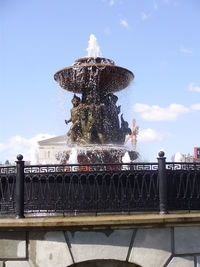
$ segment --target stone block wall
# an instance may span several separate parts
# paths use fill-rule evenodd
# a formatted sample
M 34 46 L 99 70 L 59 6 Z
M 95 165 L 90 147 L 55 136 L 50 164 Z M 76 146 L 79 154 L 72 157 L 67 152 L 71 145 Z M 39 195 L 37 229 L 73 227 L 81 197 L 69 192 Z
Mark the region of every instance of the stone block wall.
M 142 267 L 200 267 L 200 226 L 189 226 L 185 227 L 147 228 L 112 229 L 92 230 L 60 231 L 44 231 L 39 230 L 35 231 L 12 231 L 0 232 L 0 267 L 65 267 L 82 262 L 94 260 L 115 260 L 130 263 L 134 263 Z M 83 266 L 87 266 L 85 262 Z

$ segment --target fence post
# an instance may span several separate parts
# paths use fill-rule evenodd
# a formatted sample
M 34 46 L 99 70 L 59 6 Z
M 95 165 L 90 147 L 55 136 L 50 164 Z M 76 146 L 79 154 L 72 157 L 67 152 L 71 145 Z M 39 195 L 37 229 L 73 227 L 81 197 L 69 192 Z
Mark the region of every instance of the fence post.
M 166 170 L 165 164 L 166 160 L 165 153 L 162 151 L 161 150 L 158 154 L 158 159 L 157 157 L 158 163 L 158 174 L 159 192 L 159 202 L 160 214 L 166 214 L 167 212 L 167 187 Z
M 17 167 L 16 182 L 16 218 L 24 218 L 24 165 L 23 156 L 19 154 L 18 156 L 17 154 L 16 169 Z

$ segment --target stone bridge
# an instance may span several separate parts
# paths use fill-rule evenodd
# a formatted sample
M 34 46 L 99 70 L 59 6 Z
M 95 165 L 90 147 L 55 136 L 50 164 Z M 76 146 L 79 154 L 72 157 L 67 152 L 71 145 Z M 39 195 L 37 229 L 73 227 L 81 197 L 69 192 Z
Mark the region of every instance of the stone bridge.
M 156 214 L 116 215 L 109 215 L 66 217 L 28 218 L 23 219 L 5 218 L 0 220 L 0 267 L 64 267 L 68 266 L 77 267 L 177 267 L 200 267 L 200 213 L 182 214 L 168 214 L 164 215 Z

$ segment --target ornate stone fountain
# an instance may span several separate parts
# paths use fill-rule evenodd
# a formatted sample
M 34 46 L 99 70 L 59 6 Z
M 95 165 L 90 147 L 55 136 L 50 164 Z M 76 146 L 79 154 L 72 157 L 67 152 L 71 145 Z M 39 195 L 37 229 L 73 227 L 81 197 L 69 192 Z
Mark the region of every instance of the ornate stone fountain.
M 120 116 L 120 108 L 117 104 L 118 97 L 114 93 L 126 88 L 134 78 L 134 76 L 132 72 L 124 68 L 115 65 L 115 64 L 112 60 L 100 57 L 88 57 L 77 59 L 73 65 L 62 69 L 55 74 L 54 78 L 62 88 L 74 93 L 72 101 L 73 106 L 71 110 L 71 118 L 65 121 L 67 125 L 71 121 L 72 125 L 67 135 L 70 141 L 68 141 L 68 145 L 78 150 L 77 155 L 77 163 L 114 163 L 121 162 L 124 155 L 128 150 L 124 146 L 125 139 L 126 135 L 131 134 L 131 130 L 128 125 L 128 122 L 124 120 L 122 113 Z M 137 158 L 137 151 L 129 151 L 130 158 L 133 160 Z M 67 151 L 65 159 L 66 163 L 68 161 L 70 152 Z M 80 96 L 75 95 L 80 93 Z

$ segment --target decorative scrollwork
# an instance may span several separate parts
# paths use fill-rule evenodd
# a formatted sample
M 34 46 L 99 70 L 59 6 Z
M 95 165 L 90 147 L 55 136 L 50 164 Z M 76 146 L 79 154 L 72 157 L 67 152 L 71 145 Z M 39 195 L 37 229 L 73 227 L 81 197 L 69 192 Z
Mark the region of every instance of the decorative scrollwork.
M 6 167 L 0 167 L 0 175 L 11 174 L 15 174 L 16 172 L 16 167 L 14 166 L 10 166 Z
M 144 163 L 146 164 L 140 163 L 134 163 L 130 164 L 85 164 L 80 165 L 76 164 L 70 165 L 69 164 L 65 165 L 41 165 L 27 166 L 23 169 L 25 174 L 30 173 L 44 173 L 75 172 L 90 172 L 119 171 L 132 171 L 157 170 L 158 168 L 158 164 L 154 163 Z
M 196 163 L 195 161 L 195 163 L 187 162 L 189 163 L 185 162 L 180 162 L 174 163 L 172 162 L 168 163 L 167 161 L 166 165 L 166 169 L 169 170 L 186 170 L 190 171 L 188 170 L 200 171 L 200 163 Z

